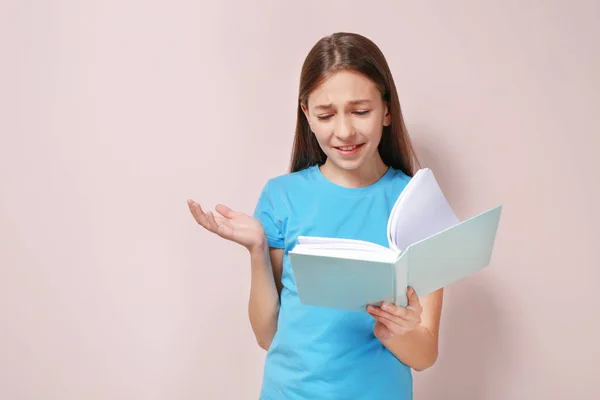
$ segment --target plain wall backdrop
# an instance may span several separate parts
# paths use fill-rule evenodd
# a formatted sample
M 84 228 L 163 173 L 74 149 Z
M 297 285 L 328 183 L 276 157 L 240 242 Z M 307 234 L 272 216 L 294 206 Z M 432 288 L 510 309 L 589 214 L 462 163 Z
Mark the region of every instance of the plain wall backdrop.
M 0 6 L 0 381 L 1 400 L 118 400 L 257 399 L 265 353 L 256 345 L 248 322 L 249 260 L 245 250 L 209 234 L 195 223 L 184 201 L 192 197 L 211 210 L 218 201 L 251 214 L 263 183 L 270 177 L 287 172 L 294 127 L 298 79 L 303 58 L 318 38 L 336 31 L 354 31 L 372 38 L 386 54 L 396 81 L 406 121 L 423 166 L 431 167 L 461 219 L 501 202 L 504 209 L 491 267 L 447 288 L 441 331 L 441 355 L 435 367 L 414 376 L 416 400 L 600 399 L 600 316 L 598 259 L 600 187 L 600 3 L 596 1 L 380 1 L 376 2 L 274 1 L 202 2 L 180 1 L 3 1 Z

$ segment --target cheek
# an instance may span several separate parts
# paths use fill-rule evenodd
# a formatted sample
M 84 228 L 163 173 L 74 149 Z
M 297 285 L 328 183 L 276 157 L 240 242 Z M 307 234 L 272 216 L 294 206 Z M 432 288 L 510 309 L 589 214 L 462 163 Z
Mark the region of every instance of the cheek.
M 381 120 L 376 116 L 369 118 L 357 118 L 352 122 L 353 127 L 357 134 L 369 140 L 378 142 L 382 136 L 383 128 Z M 333 130 L 332 122 L 329 123 L 315 122 L 311 125 L 311 130 L 320 145 L 328 145 L 334 135 Z
M 328 125 L 324 124 L 316 123 L 311 128 L 312 131 L 317 140 L 320 144 L 324 144 L 328 142 L 330 137 L 331 137 L 331 129 L 326 126 Z
M 378 120 L 374 119 L 367 119 L 358 121 L 355 125 L 357 132 L 367 139 L 377 141 L 381 138 L 383 130 L 382 124 Z

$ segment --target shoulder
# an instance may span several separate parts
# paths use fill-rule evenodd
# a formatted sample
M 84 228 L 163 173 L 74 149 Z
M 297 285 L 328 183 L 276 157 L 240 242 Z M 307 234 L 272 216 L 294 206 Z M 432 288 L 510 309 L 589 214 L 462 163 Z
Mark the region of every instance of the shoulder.
M 301 193 L 311 187 L 314 182 L 313 167 L 310 167 L 299 171 L 287 173 L 275 176 L 268 179 L 262 189 L 273 196 L 279 196 L 283 194 L 293 195 L 295 192 Z
M 271 177 L 266 180 L 259 195 L 257 209 L 269 209 L 271 213 L 275 214 L 282 218 L 286 215 L 290 208 L 290 204 L 310 192 L 311 184 L 310 182 L 311 178 L 310 176 L 312 171 L 308 168 L 297 172 L 287 173 Z

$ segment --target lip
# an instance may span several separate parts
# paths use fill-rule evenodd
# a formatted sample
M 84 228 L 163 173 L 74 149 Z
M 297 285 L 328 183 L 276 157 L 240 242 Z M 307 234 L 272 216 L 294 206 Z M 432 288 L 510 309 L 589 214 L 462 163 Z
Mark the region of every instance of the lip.
M 355 154 L 364 146 L 364 142 L 360 144 L 354 145 L 347 146 L 349 145 L 336 147 L 334 145 L 334 148 L 338 153 L 344 156 L 350 156 Z M 342 150 L 342 148 L 341 147 L 347 148 L 347 147 L 356 146 L 349 150 Z

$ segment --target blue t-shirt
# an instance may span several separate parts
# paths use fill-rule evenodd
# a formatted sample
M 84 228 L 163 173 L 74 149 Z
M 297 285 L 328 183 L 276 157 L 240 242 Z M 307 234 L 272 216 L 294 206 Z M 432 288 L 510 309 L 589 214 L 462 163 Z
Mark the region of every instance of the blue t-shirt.
M 265 184 L 253 215 L 263 224 L 270 247 L 284 248 L 281 302 L 276 334 L 267 353 L 260 400 L 314 400 L 318 399 L 387 400 L 411 400 L 413 391 L 411 369 L 396 358 L 373 334 L 374 318 L 367 313 L 328 309 L 302 305 L 299 300 L 288 253 L 294 246 L 299 235 L 349 238 L 369 241 L 388 246 L 386 231 L 388 217 L 397 198 L 411 178 L 402 172 L 391 168 L 374 184 L 359 188 L 342 187 L 327 179 L 316 165 L 304 170 L 272 178 Z

